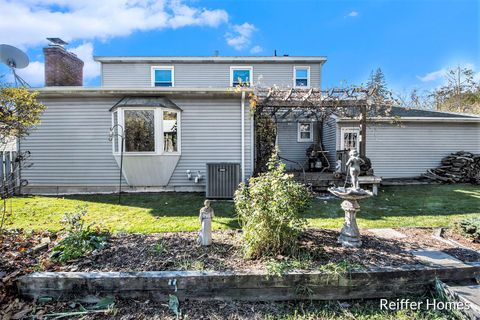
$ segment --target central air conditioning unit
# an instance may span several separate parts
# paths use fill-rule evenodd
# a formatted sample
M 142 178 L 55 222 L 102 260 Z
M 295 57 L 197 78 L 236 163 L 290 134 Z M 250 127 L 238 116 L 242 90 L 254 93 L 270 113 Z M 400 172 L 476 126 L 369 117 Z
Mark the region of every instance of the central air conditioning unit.
M 207 163 L 206 186 L 206 197 L 216 199 L 231 199 L 234 197 L 234 193 L 238 186 L 241 181 L 240 164 L 238 163 Z

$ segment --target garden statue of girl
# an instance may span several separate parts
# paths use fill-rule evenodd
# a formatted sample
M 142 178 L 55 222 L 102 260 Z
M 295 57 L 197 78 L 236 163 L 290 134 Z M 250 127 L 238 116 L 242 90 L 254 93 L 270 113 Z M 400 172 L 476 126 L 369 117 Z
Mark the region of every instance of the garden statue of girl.
M 199 217 L 201 224 L 201 229 L 199 235 L 198 242 L 203 246 L 207 246 L 212 244 L 212 219 L 214 216 L 214 210 L 210 206 L 210 200 L 205 200 L 204 205 L 200 210 Z
M 346 164 L 349 168 L 349 173 L 351 178 L 352 188 L 352 189 L 356 190 L 360 190 L 358 177 L 360 173 L 360 166 L 366 162 L 358 156 L 358 154 L 357 150 L 351 150 L 349 153 L 349 159 Z

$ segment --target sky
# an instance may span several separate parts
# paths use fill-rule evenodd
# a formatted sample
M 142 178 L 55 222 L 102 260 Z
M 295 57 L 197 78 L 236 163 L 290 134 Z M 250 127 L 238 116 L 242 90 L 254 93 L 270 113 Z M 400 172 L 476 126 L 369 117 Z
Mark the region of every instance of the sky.
M 382 68 L 390 89 L 402 93 L 413 89 L 430 90 L 442 84 L 445 71 L 460 64 L 480 71 L 480 0 L 360 0 L 354 1 L 332 0 L 166 0 L 162 1 L 146 0 L 0 0 L 0 42 L 16 46 L 27 52 L 31 62 L 26 69 L 19 70 L 19 74 L 34 87 L 43 86 L 43 47 L 47 45 L 46 37 L 59 37 L 69 42 L 67 48 L 85 61 L 84 80 L 86 86 L 99 86 L 100 68 L 91 56 L 168 55 L 213 55 L 216 50 L 221 56 L 242 55 L 272 55 L 275 49 L 279 55 L 304 56 L 326 56 L 328 60 L 323 68 L 322 83 L 323 88 L 365 83 L 372 69 Z M 0 67 L 0 75 L 9 72 L 5 67 Z

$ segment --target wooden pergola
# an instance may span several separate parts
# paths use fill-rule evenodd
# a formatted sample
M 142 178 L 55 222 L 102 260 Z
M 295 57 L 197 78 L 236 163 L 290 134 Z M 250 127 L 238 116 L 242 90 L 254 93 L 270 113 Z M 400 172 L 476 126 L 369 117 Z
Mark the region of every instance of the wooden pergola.
M 359 121 L 360 135 L 359 139 L 360 145 L 360 156 L 366 157 L 366 142 L 367 118 L 382 115 L 388 115 L 395 102 L 390 93 L 388 97 L 378 95 L 376 89 L 369 89 L 362 87 L 338 88 L 334 88 L 327 90 L 322 90 L 314 88 L 307 89 L 297 88 L 292 88 L 282 89 L 273 87 L 271 88 L 256 88 L 253 96 L 255 108 L 255 115 L 266 115 L 272 118 L 275 123 L 286 121 L 290 121 L 294 122 L 314 119 L 318 121 L 324 121 L 332 115 L 336 115 L 340 117 L 350 117 Z

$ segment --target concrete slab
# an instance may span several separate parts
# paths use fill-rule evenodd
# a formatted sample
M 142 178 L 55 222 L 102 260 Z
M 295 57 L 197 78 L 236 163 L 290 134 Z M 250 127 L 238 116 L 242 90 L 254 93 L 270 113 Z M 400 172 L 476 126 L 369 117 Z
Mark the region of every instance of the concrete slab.
M 450 255 L 447 254 L 441 251 L 433 250 L 419 250 L 410 252 L 424 264 L 432 266 L 454 267 L 459 266 L 465 266 L 466 264 Z
M 375 229 L 366 229 L 370 232 L 374 233 L 376 236 L 387 239 L 399 239 L 404 238 L 407 236 L 406 235 L 391 228 L 377 228 Z
M 480 285 L 469 285 L 467 286 L 450 286 L 450 289 L 456 293 L 457 294 L 461 296 L 478 306 L 480 306 Z
M 443 283 L 442 285 L 443 289 L 450 301 L 458 301 L 469 307 L 459 308 L 459 310 L 465 317 L 465 319 L 480 319 L 480 285 L 476 284 L 453 285 Z

